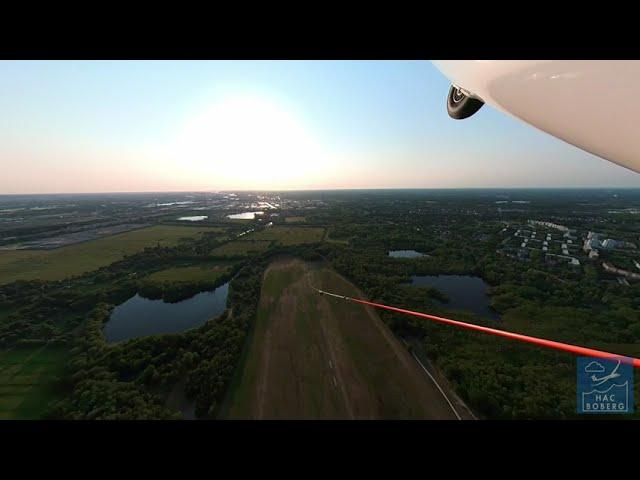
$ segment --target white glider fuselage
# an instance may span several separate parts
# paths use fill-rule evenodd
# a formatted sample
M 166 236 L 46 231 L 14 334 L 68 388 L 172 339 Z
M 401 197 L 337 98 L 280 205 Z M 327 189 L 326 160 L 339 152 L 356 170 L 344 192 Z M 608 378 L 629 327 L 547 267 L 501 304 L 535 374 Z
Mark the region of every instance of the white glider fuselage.
M 637 91 L 640 86 L 640 61 L 614 60 L 608 61 L 550 60 L 491 60 L 459 61 L 433 61 L 451 81 L 465 93 L 575 146 L 636 172 L 640 172 L 640 96 Z

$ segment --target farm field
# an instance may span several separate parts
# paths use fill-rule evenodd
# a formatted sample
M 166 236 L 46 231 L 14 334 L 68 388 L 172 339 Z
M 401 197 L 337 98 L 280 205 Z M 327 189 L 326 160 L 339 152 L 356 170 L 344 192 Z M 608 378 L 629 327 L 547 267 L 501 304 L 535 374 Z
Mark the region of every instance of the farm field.
M 252 234 L 249 238 L 256 240 L 269 240 L 285 246 L 299 244 L 321 242 L 324 236 L 325 229 L 320 227 L 300 227 L 274 226 Z
M 198 236 L 205 232 L 223 232 L 221 227 L 187 227 L 159 225 L 73 245 L 52 250 L 32 250 L 4 251 L 0 252 L 0 284 L 21 280 L 41 279 L 46 280 L 58 280 L 100 268 L 121 259 L 126 255 L 138 252 L 145 248 L 159 244 L 165 246 L 172 246 L 184 239 Z
M 354 286 L 329 268 L 290 259 L 273 262 L 265 273 L 256 324 L 238 374 L 231 387 L 228 400 L 220 416 L 235 419 L 450 419 L 455 417 L 436 388 L 415 361 L 374 312 L 364 307 L 317 294 L 310 285 L 352 296 L 361 295 Z
M 0 350 L 0 420 L 17 419 L 39 419 L 45 414 L 49 404 L 56 397 L 52 389 L 52 383 L 61 372 L 67 355 L 65 351 L 54 347 L 43 346 L 30 348 L 15 348 L 7 350 Z
M 285 218 L 285 223 L 303 223 L 306 221 L 306 217 L 302 216 L 291 216 Z
M 153 282 L 197 281 L 213 281 L 229 272 L 233 264 L 228 262 L 210 262 L 197 265 L 174 267 L 152 273 L 146 280 Z

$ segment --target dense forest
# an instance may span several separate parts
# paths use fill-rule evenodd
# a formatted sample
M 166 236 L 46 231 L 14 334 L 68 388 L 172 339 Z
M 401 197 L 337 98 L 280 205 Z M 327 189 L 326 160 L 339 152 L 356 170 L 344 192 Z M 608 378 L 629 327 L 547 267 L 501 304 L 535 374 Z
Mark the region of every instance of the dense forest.
M 480 276 L 491 285 L 491 305 L 502 317 L 497 324 L 467 312 L 455 311 L 456 319 L 556 340 L 638 356 L 640 332 L 640 284 L 634 284 L 622 290 L 615 282 L 603 282 L 596 271 L 588 266 L 583 276 L 563 266 L 552 268 L 539 262 L 524 263 L 502 257 L 487 245 L 451 238 L 432 243 L 425 240 L 407 241 L 412 233 L 403 238 L 398 229 L 393 229 L 399 240 L 390 242 L 383 229 L 366 229 L 366 233 L 354 227 L 343 227 L 342 232 L 351 238 L 351 246 L 324 246 L 320 248 L 337 270 L 362 288 L 367 296 L 377 302 L 401 306 L 431 313 L 451 316 L 442 297 L 423 287 L 408 284 L 412 275 L 439 274 L 471 274 Z M 575 360 L 573 356 L 515 343 L 508 340 L 460 330 L 389 312 L 381 312 L 382 317 L 397 335 L 410 339 L 419 339 L 426 354 L 440 367 L 459 393 L 479 415 L 485 418 L 576 418 L 575 391 Z M 432 255 L 399 262 L 382 254 L 387 249 L 417 248 Z
M 180 334 L 155 335 L 132 340 L 111 346 L 106 344 L 101 331 L 113 305 L 100 304 L 90 312 L 83 333 L 73 347 L 67 389 L 72 393 L 53 408 L 50 416 L 77 419 L 161 419 L 180 418 L 179 414 L 164 407 L 162 398 L 182 379 L 186 396 L 195 402 L 195 414 L 201 418 L 214 418 L 232 375 L 256 310 L 259 295 L 262 266 L 244 266 L 233 280 L 229 297 L 230 309 L 220 316 L 205 323 L 202 327 Z

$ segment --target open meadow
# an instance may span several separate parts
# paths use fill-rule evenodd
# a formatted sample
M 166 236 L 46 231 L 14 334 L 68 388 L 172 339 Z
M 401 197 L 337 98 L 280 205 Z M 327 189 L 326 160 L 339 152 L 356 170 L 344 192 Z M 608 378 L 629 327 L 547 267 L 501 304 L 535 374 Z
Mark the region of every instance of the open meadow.
M 173 267 L 155 272 L 147 277 L 147 281 L 160 283 L 165 282 L 178 282 L 182 281 L 187 282 L 210 281 L 214 281 L 226 274 L 231 270 L 233 264 L 228 262 L 207 262 L 202 264 L 187 266 L 181 266 Z
M 67 353 L 63 349 L 47 346 L 26 348 L 14 348 L 6 350 L 0 350 L 0 420 L 16 419 L 36 419 L 41 417 L 47 410 L 49 403 L 57 397 L 51 386 L 61 373 Z
M 244 239 L 242 240 L 236 240 L 223 244 L 210 252 L 214 255 L 225 257 L 230 257 L 245 256 L 262 252 L 270 248 L 271 242 L 266 240 L 256 240 Z
M 286 246 L 291 245 L 321 242 L 324 236 L 325 229 L 321 227 L 301 227 L 275 226 L 270 228 L 266 228 L 253 234 L 248 237 L 253 240 L 268 240 L 276 242 L 277 244 Z
M 0 284 L 7 283 L 17 280 L 30 280 L 34 279 L 51 280 L 58 280 L 100 268 L 121 259 L 126 255 L 132 254 L 156 245 L 169 246 L 175 245 L 183 239 L 198 237 L 205 232 L 222 232 L 224 229 L 213 227 L 187 227 L 159 225 L 55 249 L 51 250 L 30 250 L 0 251 Z

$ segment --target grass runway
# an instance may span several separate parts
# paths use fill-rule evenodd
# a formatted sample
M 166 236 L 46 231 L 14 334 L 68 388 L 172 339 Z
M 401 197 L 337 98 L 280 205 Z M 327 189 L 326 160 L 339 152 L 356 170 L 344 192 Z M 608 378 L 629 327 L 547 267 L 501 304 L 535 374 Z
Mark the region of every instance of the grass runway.
M 239 419 L 454 419 L 454 415 L 440 394 L 415 361 L 372 309 L 319 295 L 310 288 L 309 284 L 352 296 L 361 295 L 354 286 L 329 268 L 291 259 L 274 262 L 265 272 L 257 320 L 243 362 L 231 388 L 222 417 Z

